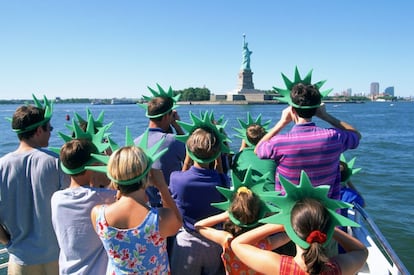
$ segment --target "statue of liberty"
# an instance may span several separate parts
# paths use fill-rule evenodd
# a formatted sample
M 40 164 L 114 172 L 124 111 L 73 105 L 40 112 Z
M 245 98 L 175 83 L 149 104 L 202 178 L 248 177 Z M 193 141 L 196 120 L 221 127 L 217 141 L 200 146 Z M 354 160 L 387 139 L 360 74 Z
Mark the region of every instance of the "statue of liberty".
M 245 40 L 245 34 L 243 34 L 243 58 L 242 65 L 241 69 L 244 71 L 246 70 L 250 71 L 250 56 L 252 53 L 253 52 L 248 49 L 248 44 Z

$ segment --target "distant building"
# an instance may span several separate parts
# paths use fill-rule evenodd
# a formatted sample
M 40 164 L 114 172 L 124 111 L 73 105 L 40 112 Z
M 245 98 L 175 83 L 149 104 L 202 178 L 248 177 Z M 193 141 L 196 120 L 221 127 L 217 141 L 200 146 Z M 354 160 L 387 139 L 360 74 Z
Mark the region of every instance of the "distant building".
M 392 86 L 388 87 L 384 90 L 384 93 L 390 96 L 394 96 L 394 87 Z
M 370 95 L 374 97 L 379 95 L 379 83 L 377 82 L 372 82 L 370 86 Z

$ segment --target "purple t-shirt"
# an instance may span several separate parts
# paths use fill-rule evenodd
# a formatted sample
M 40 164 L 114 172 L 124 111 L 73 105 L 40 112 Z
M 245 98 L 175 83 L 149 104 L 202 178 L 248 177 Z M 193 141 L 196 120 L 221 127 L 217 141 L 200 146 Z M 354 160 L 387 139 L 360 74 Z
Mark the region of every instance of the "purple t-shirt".
M 220 213 L 222 211 L 210 205 L 213 202 L 222 202 L 226 200 L 216 188 L 216 186 L 228 187 L 229 184 L 227 178 L 224 174 L 219 174 L 216 170 L 197 168 L 193 166 L 189 170 L 182 172 L 173 172 L 171 175 L 169 188 L 172 196 L 183 218 L 183 225 L 186 229 L 191 231 L 194 230 L 194 223 L 204 218 Z
M 340 199 L 340 175 L 339 164 L 340 154 L 346 150 L 356 148 L 359 144 L 359 139 L 357 134 L 351 131 L 342 130 L 334 128 L 321 128 L 316 126 L 313 122 L 302 124 L 296 124 L 289 133 L 276 135 L 269 140 L 261 143 L 257 146 L 256 153 L 260 159 L 273 159 L 277 164 L 275 179 L 275 187 L 277 191 L 284 191 L 278 179 L 279 175 L 284 177 L 293 183 L 299 184 L 300 176 L 302 169 L 306 172 L 310 179 L 313 186 L 327 185 L 331 186 L 328 196 L 334 199 Z

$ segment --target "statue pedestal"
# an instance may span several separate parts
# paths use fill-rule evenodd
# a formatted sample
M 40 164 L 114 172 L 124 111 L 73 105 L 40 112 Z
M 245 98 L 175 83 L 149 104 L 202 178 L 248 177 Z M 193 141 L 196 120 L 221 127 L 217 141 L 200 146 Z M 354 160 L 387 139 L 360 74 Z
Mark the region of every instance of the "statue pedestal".
M 244 71 L 240 71 L 238 75 L 238 84 L 237 89 L 238 91 L 247 90 L 254 90 L 253 77 L 252 79 L 253 72 L 250 70 L 242 70 Z
M 245 99 L 243 100 L 254 102 L 259 102 L 264 100 L 264 92 L 260 90 L 255 89 L 254 86 L 252 78 L 253 72 L 250 70 L 244 70 L 239 72 L 239 77 L 238 86 L 236 90 L 239 97 L 243 97 Z

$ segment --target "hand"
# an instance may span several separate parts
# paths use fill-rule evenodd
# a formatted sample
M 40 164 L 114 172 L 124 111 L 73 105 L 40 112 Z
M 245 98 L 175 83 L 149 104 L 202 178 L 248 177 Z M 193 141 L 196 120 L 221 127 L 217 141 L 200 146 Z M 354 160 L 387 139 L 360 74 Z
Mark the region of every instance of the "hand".
M 164 185 L 166 186 L 164 175 L 160 169 L 151 169 L 149 173 L 149 182 L 150 184 L 158 189 L 161 189 Z
M 286 125 L 294 120 L 295 114 L 294 116 L 293 110 L 291 106 L 287 106 L 282 112 L 280 121 L 285 125 Z
M 241 151 L 245 148 L 248 147 L 248 146 L 245 140 L 243 139 L 242 138 L 241 146 L 239 150 L 240 151 Z
M 176 110 L 172 110 L 172 119 L 173 121 L 180 120 L 180 117 L 177 111 Z

